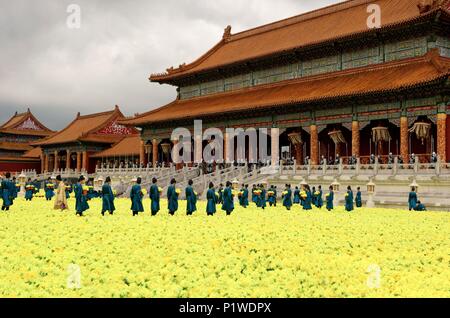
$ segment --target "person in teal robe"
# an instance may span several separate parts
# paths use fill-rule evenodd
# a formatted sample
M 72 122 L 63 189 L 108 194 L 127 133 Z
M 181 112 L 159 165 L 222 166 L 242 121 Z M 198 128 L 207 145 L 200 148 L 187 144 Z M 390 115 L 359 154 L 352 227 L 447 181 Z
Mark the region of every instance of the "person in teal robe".
M 264 186 L 262 184 L 261 187 L 261 194 L 259 200 L 259 207 L 263 209 L 264 210 L 266 208 L 267 204 L 267 192 Z
M 156 216 L 159 213 L 160 209 L 160 192 L 157 183 L 158 182 L 156 178 L 153 178 L 152 183 L 152 185 L 150 189 L 150 194 L 149 194 L 151 201 L 151 214 L 152 216 Z
M 420 200 L 419 202 L 418 200 L 417 205 L 414 210 L 414 211 L 421 212 L 427 211 L 427 210 L 424 204 L 422 204 Z
M 231 186 L 232 186 L 231 182 L 227 182 L 226 187 L 223 192 L 223 201 L 222 210 L 225 211 L 228 216 L 231 215 L 234 210 L 234 202 L 232 190 Z
M 320 209 L 323 207 L 323 193 L 322 188 L 323 187 L 319 186 L 317 191 L 316 200 L 316 207 Z
M 39 181 L 35 179 L 33 182 L 34 188 L 35 186 L 35 190 L 34 194 L 38 193 L 40 191 L 41 187 L 41 183 Z
M 179 195 L 176 190 L 176 180 L 174 179 L 171 180 L 171 184 L 168 188 L 167 193 L 168 204 L 169 214 L 173 216 L 177 212 L 178 208 L 178 199 Z
M 216 195 L 214 188 L 214 184 L 212 182 L 209 184 L 209 188 L 207 192 L 207 204 L 206 211 L 208 216 L 214 216 L 214 215 L 216 212 L 216 206 L 218 198 Z
M 142 201 L 144 196 L 142 191 L 141 182 L 142 184 L 142 180 L 139 176 L 136 181 L 136 184 L 132 186 L 132 188 L 130 194 L 130 198 L 132 203 L 131 205 L 131 209 L 133 213 L 133 216 L 137 216 L 140 213 L 144 212 L 144 209 Z
M 244 207 L 244 199 L 243 195 L 244 193 L 245 185 L 242 185 L 242 186 L 239 193 L 238 197 L 239 205 L 242 207 Z
M 275 187 L 272 185 L 268 191 L 268 202 L 270 207 L 275 206 L 276 208 L 276 197 L 277 193 Z M 269 192 L 271 193 L 269 196 Z
M 242 196 L 243 202 L 242 206 L 245 208 L 247 208 L 249 205 L 249 194 L 248 185 L 245 185 L 243 189 L 243 194 Z
M 217 203 L 219 204 L 223 204 L 223 193 L 224 189 L 223 188 L 223 184 L 220 184 L 219 187 L 218 192 L 219 196 L 218 201 Z
M 334 208 L 334 193 L 333 188 L 334 187 L 330 186 L 328 196 L 326 198 L 326 208 L 328 211 L 332 211 Z
M 359 186 L 357 189 L 357 193 L 355 199 L 355 203 L 357 208 L 362 208 L 362 196 L 361 189 Z
M 188 181 L 188 185 L 186 188 L 185 192 L 187 204 L 186 211 L 187 215 L 189 216 L 193 215 L 194 212 L 197 211 L 196 202 L 197 201 L 196 198 L 195 192 L 193 188 L 193 181 L 191 180 Z
M 84 190 L 85 184 L 85 179 L 82 175 L 80 177 L 77 184 L 75 185 L 74 190 L 76 202 L 76 215 L 78 215 L 82 217 L 84 212 L 89 209 L 89 205 L 87 201 L 87 191 Z
M 114 203 L 114 199 L 115 199 L 113 191 L 111 187 L 111 178 L 107 177 L 103 186 L 102 187 L 102 214 L 104 217 L 106 212 L 109 212 L 110 215 L 113 215 L 115 210 L 116 210 Z
M 15 186 L 10 179 L 11 175 L 8 171 L 5 175 L 5 180 L 4 178 L 1 182 L 1 193 L 3 202 L 2 207 L 2 211 L 9 211 L 11 205 L 12 206 L 13 204 L 13 196 L 12 196 Z
M 409 200 L 408 198 L 409 207 L 409 211 L 413 211 L 416 207 L 417 206 L 418 198 L 417 193 L 415 188 L 412 188 L 412 190 L 409 194 Z
M 347 188 L 347 192 L 345 200 L 345 208 L 347 212 L 352 212 L 354 209 L 354 203 L 353 205 L 354 199 L 354 195 L 352 190 L 350 186 Z
M 89 183 L 88 188 L 88 192 L 87 197 L 88 201 L 89 201 L 96 197 L 96 194 L 93 186 L 92 183 Z
M 313 187 L 311 192 L 312 196 L 312 204 L 313 206 L 317 206 L 317 197 L 316 192 L 317 192 L 315 187 Z
M 48 201 L 52 200 L 52 199 L 54 195 L 54 185 L 51 180 L 51 178 L 48 178 L 46 183 L 44 187 L 45 195 L 46 200 Z
M 13 193 L 13 200 L 17 199 L 18 195 L 18 193 L 19 193 L 21 189 L 19 188 L 21 188 L 19 184 L 18 184 L 16 179 L 14 176 L 12 182 L 14 186 Z
M 25 185 L 25 200 L 28 201 L 32 201 L 35 192 L 35 188 L 31 180 L 31 178 L 29 178 L 27 183 Z
M 283 194 L 283 206 L 286 207 L 287 210 L 290 211 L 293 204 L 292 201 L 292 192 L 291 185 L 287 183 L 286 188 Z
M 299 188 L 297 186 L 294 191 L 294 195 L 293 204 L 299 204 L 301 203 L 300 192 Z
M 69 199 L 70 197 L 70 195 L 73 191 L 73 186 L 70 185 L 66 185 L 65 190 L 66 199 Z M 67 184 L 67 180 L 66 183 Z
M 256 204 L 257 206 L 258 199 L 258 195 L 254 192 L 257 190 L 257 186 L 255 185 L 253 185 L 252 190 L 252 202 Z
M 310 189 L 309 185 L 305 185 L 304 190 L 306 193 L 306 197 L 303 202 L 303 210 L 307 211 L 312 210 L 312 206 L 313 196 Z
M 261 199 L 262 191 L 262 187 L 261 185 L 257 185 L 256 189 L 255 191 L 257 192 L 256 197 L 256 202 L 255 202 L 257 207 L 260 208 L 261 206 Z

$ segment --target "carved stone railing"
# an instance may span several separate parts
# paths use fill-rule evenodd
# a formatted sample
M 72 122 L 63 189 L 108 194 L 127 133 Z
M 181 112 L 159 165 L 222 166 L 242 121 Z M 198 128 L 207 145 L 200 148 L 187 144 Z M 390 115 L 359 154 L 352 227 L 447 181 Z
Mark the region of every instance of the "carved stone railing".
M 434 163 L 420 163 L 417 161 L 413 164 L 402 164 L 397 162 L 397 160 L 392 164 L 381 164 L 377 162 L 373 164 L 361 164 L 358 159 L 355 165 L 344 164 L 342 159 L 339 165 L 302 165 L 300 166 L 295 163 L 292 165 L 281 165 L 280 170 L 280 175 L 289 176 L 300 176 L 304 177 L 317 176 L 328 176 L 332 177 L 349 176 L 416 176 L 420 175 L 427 176 L 450 176 L 450 164 L 440 162 Z

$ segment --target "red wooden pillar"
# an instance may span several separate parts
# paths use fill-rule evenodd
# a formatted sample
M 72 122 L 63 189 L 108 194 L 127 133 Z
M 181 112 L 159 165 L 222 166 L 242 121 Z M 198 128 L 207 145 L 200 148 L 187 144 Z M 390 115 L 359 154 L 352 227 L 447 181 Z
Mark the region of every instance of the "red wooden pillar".
M 402 116 L 400 120 L 400 154 L 404 162 L 408 162 L 409 154 L 409 134 L 408 119 L 406 116 Z
M 442 161 L 446 161 L 447 159 L 447 114 L 445 113 L 441 113 L 437 115 L 437 153 L 439 157 L 440 157 Z
M 317 125 L 314 124 L 310 126 L 311 152 L 311 164 L 314 165 L 318 165 L 319 163 L 319 144 L 318 133 L 318 129 Z

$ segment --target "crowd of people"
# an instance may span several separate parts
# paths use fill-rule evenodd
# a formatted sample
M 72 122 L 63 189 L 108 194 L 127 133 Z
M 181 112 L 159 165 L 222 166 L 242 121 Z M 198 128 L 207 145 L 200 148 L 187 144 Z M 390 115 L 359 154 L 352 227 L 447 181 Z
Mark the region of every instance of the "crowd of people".
M 334 211 L 335 193 L 331 185 L 325 194 L 321 186 L 313 187 L 306 184 L 293 188 L 290 184 L 286 184 L 279 197 L 278 187 L 274 185 L 268 187 L 263 184 L 254 185 L 250 191 L 248 184 L 243 184 L 239 190 L 233 189 L 231 182 L 227 182 L 224 187 L 223 183 L 217 187 L 211 182 L 206 195 L 206 212 L 209 217 L 217 214 L 217 205 L 228 215 L 232 214 L 235 209 L 235 199 L 242 208 L 248 208 L 252 202 L 257 208 L 264 210 L 269 207 L 276 207 L 280 198 L 283 206 L 290 212 L 296 205 L 306 211 L 310 211 L 314 207 L 318 209 L 324 208 L 329 211 Z M 116 194 L 111 185 L 111 178 L 107 177 L 100 191 L 96 191 L 93 186 L 84 176 L 80 176 L 77 183 L 73 185 L 69 185 L 58 175 L 55 183 L 49 178 L 44 185 L 45 200 L 50 201 L 55 198 L 54 208 L 63 211 L 69 208 L 67 201 L 74 192 L 76 215 L 81 216 L 89 209 L 89 201 L 95 198 L 102 198 L 102 208 L 101 212 L 103 216 L 107 213 L 112 215 L 116 210 L 114 203 Z M 163 190 L 158 185 L 158 180 L 154 177 L 148 193 L 142 186 L 142 178 L 137 178 L 130 191 L 131 209 L 133 216 L 137 216 L 145 211 L 143 203 L 143 199 L 148 195 L 151 201 L 151 215 L 156 216 L 160 211 L 160 202 Z M 8 172 L 1 181 L 0 196 L 3 200 L 2 211 L 8 211 L 13 204 L 20 191 L 20 186 Z M 179 199 L 182 191 L 177 188 L 177 181 L 173 178 L 167 190 L 168 212 L 172 216 L 176 214 L 179 209 Z M 363 201 L 361 189 L 357 187 L 356 194 L 349 185 L 345 194 L 345 211 L 350 212 L 363 206 Z M 188 217 L 197 211 L 198 194 L 194 189 L 193 181 L 191 179 L 185 189 L 186 213 Z M 419 199 L 415 188 L 409 194 L 408 202 L 410 211 L 427 211 Z M 39 192 L 39 187 L 36 182 L 29 179 L 25 186 L 25 201 L 32 201 L 35 194 Z

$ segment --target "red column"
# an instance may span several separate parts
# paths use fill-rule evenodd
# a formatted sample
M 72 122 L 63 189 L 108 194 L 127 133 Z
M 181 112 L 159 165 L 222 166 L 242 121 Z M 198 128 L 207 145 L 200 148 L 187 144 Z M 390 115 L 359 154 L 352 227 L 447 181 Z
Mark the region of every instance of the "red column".
M 153 139 L 152 143 L 153 151 L 152 149 L 153 163 L 154 168 L 158 162 L 158 155 L 159 155 L 158 151 L 158 147 L 159 143 L 157 139 Z
M 54 157 L 54 171 L 56 171 L 60 168 L 59 167 L 58 152 L 56 151 L 55 150 Z
M 44 154 L 44 172 L 48 172 L 49 170 L 49 156 L 48 154 Z
M 77 171 L 80 172 L 82 167 L 81 156 L 81 152 L 77 152 L 77 164 L 76 162 L 77 167 Z
M 145 144 L 143 140 L 141 140 L 140 143 L 140 164 L 145 165 Z
M 400 154 L 402 158 L 405 163 L 408 162 L 409 152 L 409 135 L 408 118 L 403 116 L 400 120 Z
M 446 161 L 447 159 L 447 114 L 445 113 L 441 113 L 437 115 L 437 153 L 439 157 L 440 157 L 442 161 Z
M 311 164 L 314 165 L 318 165 L 319 163 L 319 146 L 318 133 L 318 129 L 317 125 L 313 124 L 310 128 L 311 149 Z
M 71 164 L 71 159 L 70 159 L 71 154 L 70 150 L 67 150 L 66 157 L 66 168 L 68 171 L 71 167 L 70 162 Z
M 294 147 L 295 153 L 295 157 L 297 165 L 303 165 L 303 145 L 301 144 L 296 144 Z
M 358 121 L 353 121 L 352 124 L 352 155 L 354 155 L 357 157 L 361 156 L 360 155 L 360 125 Z
M 82 169 L 83 169 L 87 172 L 89 167 L 88 160 L 88 155 L 87 151 L 84 151 L 82 155 L 83 158 L 82 163 Z

